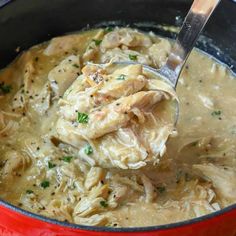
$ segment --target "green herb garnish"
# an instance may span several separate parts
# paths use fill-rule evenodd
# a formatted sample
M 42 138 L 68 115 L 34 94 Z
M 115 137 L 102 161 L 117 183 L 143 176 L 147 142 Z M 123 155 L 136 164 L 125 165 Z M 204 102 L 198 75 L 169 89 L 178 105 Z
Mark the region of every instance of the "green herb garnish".
M 213 116 L 220 116 L 221 115 L 221 111 L 219 110 L 215 110 L 217 111 L 214 111 L 210 114 Z
M 120 80 L 125 80 L 126 76 L 127 75 L 121 74 L 120 76 L 115 79 Z
M 100 201 L 100 205 L 105 208 L 108 207 L 108 203 L 105 201 Z
M 5 83 L 3 82 L 1 83 L 0 84 L 0 89 L 3 94 L 6 94 L 10 92 L 12 88 L 12 86 L 10 85 L 3 84 Z
M 76 68 L 79 68 L 79 65 L 78 64 L 74 64 L 72 65 Z
M 135 61 L 137 60 L 137 55 L 133 55 L 129 54 L 129 59 Z
M 94 42 L 96 46 L 99 46 L 101 44 L 102 40 L 98 40 L 94 39 L 92 41 Z
M 45 180 L 42 182 L 41 182 L 40 186 L 45 189 L 45 188 L 49 187 L 50 184 L 49 181 Z
M 70 163 L 72 158 L 74 157 L 71 156 L 66 156 L 62 157 L 62 160 L 65 162 Z
M 89 155 L 93 153 L 93 149 L 92 149 L 91 145 L 88 144 L 85 148 L 84 150 L 85 154 Z
M 26 190 L 27 195 L 28 194 L 32 194 L 34 192 L 31 190 Z
M 166 191 L 166 188 L 163 186 L 158 186 L 157 189 L 159 192 L 160 193 L 162 193 Z
M 51 169 L 57 166 L 55 165 L 57 164 L 53 164 L 53 163 L 49 161 L 48 164 L 48 168 Z
M 105 33 L 108 33 L 114 30 L 113 29 L 112 27 L 106 27 L 104 30 Z
M 77 119 L 78 123 L 88 123 L 88 118 L 89 120 L 88 114 L 84 113 L 82 113 L 78 112 L 78 116 Z

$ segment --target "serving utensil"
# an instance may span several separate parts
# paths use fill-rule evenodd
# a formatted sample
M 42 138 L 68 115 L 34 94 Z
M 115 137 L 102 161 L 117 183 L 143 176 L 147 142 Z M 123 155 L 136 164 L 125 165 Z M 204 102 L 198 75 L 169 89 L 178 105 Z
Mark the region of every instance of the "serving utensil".
M 194 46 L 201 32 L 218 4 L 219 4 L 220 0 L 194 0 L 192 5 L 187 15 L 176 39 L 170 53 L 166 63 L 160 69 L 156 69 L 146 65 L 142 65 L 144 71 L 152 74 L 152 77 L 156 77 L 170 84 L 172 88 L 176 89 L 179 77 L 188 57 Z M 138 64 L 138 62 L 128 61 L 124 61 L 122 62 L 111 62 L 111 64 L 124 66 Z M 176 104 L 176 114 L 175 123 L 177 122 L 179 115 L 179 106 L 177 101 Z
M 200 34 L 207 22 L 211 15 L 214 11 L 220 0 L 194 0 L 194 1 L 186 17 L 177 37 L 175 42 L 165 65 L 158 70 L 148 66 L 144 65 L 143 68 L 153 73 L 158 77 L 164 80 L 168 83 L 174 88 L 176 88 L 180 74 L 185 64 L 187 59 L 195 44 Z

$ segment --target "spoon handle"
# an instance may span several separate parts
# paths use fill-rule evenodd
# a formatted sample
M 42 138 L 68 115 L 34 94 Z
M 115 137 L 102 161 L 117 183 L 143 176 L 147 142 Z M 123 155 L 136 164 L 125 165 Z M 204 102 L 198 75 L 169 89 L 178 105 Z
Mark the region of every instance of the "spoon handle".
M 170 82 L 172 83 L 173 87 L 176 87 L 180 73 L 187 59 L 197 40 L 200 33 L 204 27 L 212 13 L 220 1 L 221 0 L 194 0 L 194 1 L 185 19 L 181 29 L 175 42 L 172 49 L 168 59 L 165 65 L 160 69 L 160 73 L 169 78 Z

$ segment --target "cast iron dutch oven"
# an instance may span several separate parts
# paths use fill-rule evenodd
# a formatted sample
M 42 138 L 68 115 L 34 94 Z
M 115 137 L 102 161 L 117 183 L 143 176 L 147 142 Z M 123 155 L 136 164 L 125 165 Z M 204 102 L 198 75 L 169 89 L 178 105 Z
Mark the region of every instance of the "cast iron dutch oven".
M 79 30 L 94 27 L 118 25 L 123 26 L 129 25 L 145 31 L 151 30 L 161 35 L 174 38 L 175 34 L 162 30 L 161 24 L 180 26 L 191 4 L 191 1 L 185 0 L 17 0 L 13 1 L 9 0 L 0 0 L 0 68 L 4 67 L 17 55 L 16 48 L 19 47 L 24 50 L 35 44 L 48 40 L 52 37 Z M 0 200 L 0 235 L 3 236 L 74 236 L 86 235 L 91 236 L 121 235 L 158 236 L 185 236 L 190 235 L 203 236 L 236 236 L 236 204 L 214 213 L 187 221 L 158 226 L 130 228 L 112 228 L 83 226 L 61 222 L 31 213 L 18 208 Z M 236 2 L 229 0 L 222 0 L 206 27 L 198 43 L 197 47 L 212 55 L 229 66 L 232 71 L 236 72 Z

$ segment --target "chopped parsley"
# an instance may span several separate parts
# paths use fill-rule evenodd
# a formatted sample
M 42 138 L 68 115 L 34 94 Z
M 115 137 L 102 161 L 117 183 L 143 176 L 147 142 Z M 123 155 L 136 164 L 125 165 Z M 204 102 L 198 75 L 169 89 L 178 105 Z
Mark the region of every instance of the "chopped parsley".
M 85 154 L 89 155 L 93 153 L 93 149 L 92 149 L 91 145 L 88 144 L 85 148 L 84 150 Z
M 93 39 L 92 41 L 94 42 L 96 46 L 99 46 L 101 44 L 102 40 Z
M 74 64 L 72 65 L 76 68 L 79 68 L 79 65 L 78 64 Z
M 30 194 L 34 193 L 33 190 L 28 189 L 27 191 L 26 189 L 26 194 Z
M 7 85 L 3 82 L 1 83 L 0 84 L 0 91 L 4 94 L 6 94 L 10 92 L 12 88 L 12 86 L 11 85 Z
M 215 110 L 217 111 L 214 111 L 210 114 L 213 116 L 220 116 L 222 114 L 220 110 Z
M 61 158 L 63 159 L 62 160 L 65 162 L 70 163 L 73 157 L 71 156 L 65 156 Z
M 53 163 L 49 161 L 48 164 L 48 168 L 51 169 L 57 166 L 55 165 L 57 164 L 53 164 Z
M 100 201 L 100 205 L 105 208 L 108 207 L 108 203 L 105 201 Z
M 107 26 L 104 30 L 105 33 L 109 33 L 109 32 L 113 31 L 113 28 L 109 26 L 108 28 Z
M 50 184 L 49 181 L 45 180 L 42 182 L 41 182 L 40 186 L 45 189 L 45 188 L 49 187 Z
M 120 75 L 118 75 L 120 76 L 115 79 L 119 80 L 125 80 L 126 76 L 127 75 L 122 74 Z
M 78 112 L 78 116 L 77 119 L 78 123 L 88 123 L 89 118 L 88 115 L 89 114 L 83 113 Z
M 166 191 L 166 188 L 163 186 L 158 186 L 157 189 L 159 192 L 160 193 L 162 193 Z
M 137 55 L 133 55 L 129 54 L 129 59 L 135 61 L 137 60 Z

